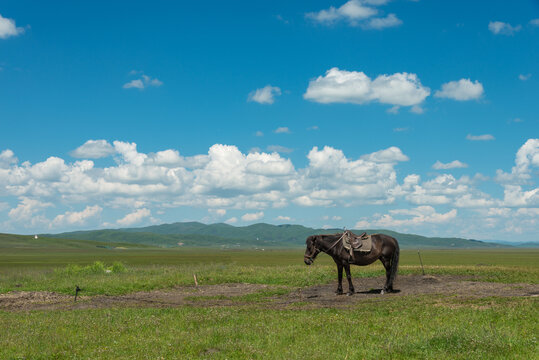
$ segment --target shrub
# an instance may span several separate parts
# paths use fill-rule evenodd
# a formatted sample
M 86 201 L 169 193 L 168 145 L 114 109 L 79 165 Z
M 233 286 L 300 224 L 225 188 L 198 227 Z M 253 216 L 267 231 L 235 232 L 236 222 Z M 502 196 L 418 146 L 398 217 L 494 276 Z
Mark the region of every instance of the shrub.
M 83 266 L 72 264 L 67 265 L 65 268 L 59 269 L 55 269 L 55 273 L 61 275 L 73 275 L 80 274 L 89 275 L 94 274 L 117 273 L 123 273 L 127 271 L 127 270 L 124 264 L 120 262 L 114 262 L 112 266 L 106 267 L 104 263 L 100 261 L 95 261 L 94 263 L 86 266 Z

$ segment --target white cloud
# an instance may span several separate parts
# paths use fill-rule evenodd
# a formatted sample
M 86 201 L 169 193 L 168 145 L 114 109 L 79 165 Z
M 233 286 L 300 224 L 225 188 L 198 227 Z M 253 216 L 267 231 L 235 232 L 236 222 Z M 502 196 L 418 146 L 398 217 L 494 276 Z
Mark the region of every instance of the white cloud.
M 412 106 L 421 104 L 430 93 L 430 89 L 421 85 L 417 75 L 408 73 L 397 73 L 390 75 L 379 75 L 376 79 L 372 80 L 362 72 L 350 71 L 341 70 L 337 68 L 332 68 L 326 72 L 325 76 L 320 76 L 314 80 L 311 80 L 305 94 L 303 95 L 305 99 L 321 103 L 348 103 L 363 104 L 371 102 L 381 102 L 379 103 L 401 106 Z
M 98 217 L 101 208 L 128 209 L 124 218 L 116 222 L 102 219 L 119 226 L 157 221 L 150 215 L 167 209 L 184 208 L 210 209 L 208 215 L 234 221 L 227 213 L 232 210 L 250 214 L 267 213 L 266 209 L 282 209 L 292 204 L 304 207 L 324 207 L 334 209 L 362 206 L 372 207 L 387 204 L 413 204 L 414 213 L 399 211 L 360 220 L 377 227 L 386 224 L 403 227 L 419 224 L 432 224 L 452 216 L 451 209 L 459 209 L 457 221 L 461 232 L 475 231 L 471 223 L 481 223 L 481 229 L 505 231 L 508 227 L 504 219 L 492 220 L 497 216 L 488 209 L 503 208 L 539 208 L 539 190 L 536 185 L 535 173 L 539 167 L 539 139 L 529 139 L 516 152 L 514 167 L 506 172 L 499 170 L 495 179 L 504 189 L 503 195 L 491 196 L 478 189 L 477 182 L 493 180 L 479 175 L 456 178 L 450 174 L 442 174 L 423 180 L 418 174 L 398 174 L 398 164 L 409 159 L 399 147 L 390 147 L 351 158 L 346 157 L 342 150 L 327 146 L 322 148 L 312 147 L 307 156 L 307 164 L 296 170 L 291 160 L 276 153 L 255 152 L 244 155 L 236 146 L 215 144 L 206 153 L 184 158 L 175 148 L 147 153 L 138 152 L 136 143 L 113 141 L 115 163 L 100 167 L 90 160 L 70 162 L 53 156 L 34 164 L 27 161 L 19 163 L 11 150 L 0 151 L 0 197 L 10 203 L 19 198 L 19 204 L 10 210 L 3 212 L 5 229 L 20 228 L 46 230 L 51 223 L 58 229 L 80 224 Z M 515 226 L 525 232 L 534 227 L 529 216 L 516 217 L 516 209 L 510 213 Z M 446 210 L 433 212 L 423 206 L 437 207 L 442 205 L 447 206 Z M 446 164 L 439 162 L 439 168 L 449 168 L 459 164 L 452 162 Z M 326 223 L 339 220 L 328 217 Z M 85 210 L 79 211 L 69 210 L 78 207 Z
M 251 213 L 247 213 L 245 214 L 241 217 L 242 221 L 248 222 L 251 221 L 255 221 L 259 220 L 264 217 L 264 212 L 260 211 L 261 212 Z
M 409 130 L 407 127 L 402 127 L 400 128 L 394 128 L 393 131 L 396 132 L 405 132 Z
M 503 202 L 504 206 L 515 207 L 520 207 L 535 206 L 539 205 L 539 188 L 535 188 L 527 191 L 523 190 L 521 186 L 513 185 L 505 185 L 504 196 L 504 200 Z
M 15 22 L 13 19 L 2 17 L 4 16 L 0 15 L 0 39 L 5 39 L 12 36 L 17 36 L 23 33 L 25 28 L 17 27 Z
M 122 218 L 118 220 L 117 219 L 117 224 L 123 226 L 127 226 L 135 224 L 140 222 L 144 219 L 151 216 L 151 212 L 150 210 L 146 208 L 142 208 L 135 211 L 126 215 Z
M 525 81 L 529 79 L 531 76 L 531 74 L 529 73 L 527 74 L 519 74 L 519 76 L 518 76 L 521 81 Z
M 403 154 L 401 150 L 397 147 L 392 146 L 392 147 L 375 152 L 361 156 L 361 159 L 373 162 L 382 163 L 393 163 L 407 161 L 410 159 L 405 155 Z
M 12 150 L 7 149 L 1 152 L 0 153 L 0 168 L 9 168 L 12 164 L 16 164 L 18 161 L 13 152 Z
M 511 173 L 506 173 L 501 170 L 497 171 L 496 180 L 501 183 L 510 184 L 521 184 L 531 179 L 532 168 L 536 168 L 539 167 L 539 139 L 529 139 L 518 149 L 515 159 L 515 166 L 512 168 Z
M 267 145 L 267 150 L 272 152 L 283 153 L 290 153 L 294 151 L 294 149 L 293 149 L 279 145 L 269 145 L 268 147 Z
M 494 34 L 508 35 L 512 35 L 516 32 L 520 31 L 522 27 L 519 25 L 513 26 L 508 23 L 506 23 L 499 21 L 491 21 L 488 25 L 488 29 Z
M 363 219 L 357 222 L 355 227 L 360 228 L 364 228 L 373 226 L 387 228 L 395 228 L 411 226 L 416 227 L 425 224 L 443 224 L 453 221 L 457 215 L 457 210 L 453 209 L 445 213 L 439 213 L 431 206 L 420 206 L 415 208 L 390 210 L 388 214 L 380 214 L 373 216 L 372 220 Z
M 88 140 L 82 145 L 77 148 L 70 153 L 71 156 L 77 158 L 95 159 L 100 158 L 107 157 L 115 153 L 114 147 L 105 140 Z
M 233 218 L 230 218 L 226 220 L 225 219 L 225 223 L 232 224 L 237 223 L 238 219 L 235 217 L 231 217 Z
M 458 160 L 454 160 L 454 161 L 447 163 L 443 163 L 439 161 L 435 161 L 437 162 L 431 167 L 434 169 L 438 170 L 442 170 L 458 168 L 466 168 L 469 166 L 468 165 Z
M 473 82 L 469 79 L 461 79 L 457 81 L 453 81 L 443 84 L 441 90 L 437 90 L 434 95 L 436 97 L 443 98 L 447 98 L 455 100 L 462 101 L 477 99 L 481 98 L 484 92 L 483 85 L 478 81 Z
M 144 89 L 144 85 L 141 79 L 135 79 L 123 85 L 123 88 L 127 89 L 132 88 Z
M 25 222 L 32 221 L 36 213 L 48 207 L 52 207 L 54 205 L 49 202 L 43 202 L 39 200 L 26 197 L 21 197 L 20 202 L 17 207 L 10 210 L 8 214 L 9 218 L 14 221 L 19 222 Z
M 282 215 L 275 217 L 275 220 L 280 221 L 291 221 L 292 219 L 291 217 L 287 216 L 280 216 Z
M 326 215 L 321 219 L 326 220 L 330 220 L 330 219 L 334 221 L 338 221 L 342 220 L 342 217 L 340 216 L 331 216 L 331 217 Z
M 284 133 L 286 134 L 290 134 L 291 132 L 288 127 L 278 127 L 274 132 L 277 134 Z
M 209 211 L 210 213 L 220 217 L 225 216 L 227 212 L 226 209 L 208 209 L 208 213 Z
M 533 26 L 538 26 L 539 28 L 539 18 L 535 18 L 537 19 L 533 19 L 529 21 L 529 24 Z
M 50 228 L 68 225 L 84 225 L 88 219 L 96 217 L 102 212 L 102 208 L 98 205 L 88 206 L 83 210 L 79 212 L 72 212 L 68 211 L 63 214 L 57 215 L 52 222 Z
M 262 104 L 273 104 L 276 96 L 281 96 L 281 90 L 279 87 L 275 87 L 270 85 L 266 85 L 265 87 L 257 89 L 248 94 L 248 101 L 253 101 Z
M 368 6 L 363 5 L 360 0 L 350 0 L 338 8 L 331 6 L 330 8 L 316 12 L 311 12 L 306 14 L 306 17 L 323 24 L 328 25 L 343 20 L 347 20 L 351 25 L 356 25 L 357 21 L 365 19 L 377 14 L 379 10 Z
M 398 19 L 396 15 L 392 13 L 382 18 L 372 18 L 361 26 L 365 29 L 373 29 L 380 30 L 385 28 L 394 27 L 401 25 L 403 23 L 402 20 Z
M 255 136 L 260 137 L 264 136 L 264 133 L 261 131 L 257 131 L 255 134 Z
M 474 135 L 468 134 L 466 137 L 467 140 L 474 141 L 486 141 L 495 140 L 495 138 L 492 134 Z
M 163 83 L 163 82 L 156 78 L 153 78 L 144 74 L 142 74 L 140 78 L 131 80 L 130 82 L 124 84 L 123 87 L 125 89 L 136 88 L 142 90 L 148 87 L 158 87 L 164 84 Z M 129 73 L 132 75 L 139 73 L 133 71 Z

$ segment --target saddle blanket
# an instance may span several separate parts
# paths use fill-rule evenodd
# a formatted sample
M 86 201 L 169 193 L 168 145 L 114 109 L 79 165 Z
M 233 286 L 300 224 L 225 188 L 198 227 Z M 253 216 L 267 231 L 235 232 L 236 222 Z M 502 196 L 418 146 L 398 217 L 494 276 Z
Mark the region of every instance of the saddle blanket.
M 362 234 L 362 236 L 358 236 L 347 230 L 343 236 L 343 245 L 349 252 L 351 248 L 354 251 L 366 253 L 370 252 L 372 249 L 372 239 L 371 235 Z

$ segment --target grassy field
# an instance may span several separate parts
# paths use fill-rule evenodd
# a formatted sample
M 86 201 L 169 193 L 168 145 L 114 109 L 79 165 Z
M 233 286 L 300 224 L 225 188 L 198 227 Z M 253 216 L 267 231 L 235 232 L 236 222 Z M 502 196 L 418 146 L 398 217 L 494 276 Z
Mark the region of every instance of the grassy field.
M 539 313 L 537 297 L 496 297 L 466 298 L 443 295 L 426 295 L 370 298 L 348 308 L 318 307 L 297 303 L 287 308 L 272 307 L 271 301 L 255 295 L 242 297 L 242 303 L 207 307 L 202 299 L 199 306 L 183 306 L 163 309 L 114 307 L 102 309 L 0 312 L 0 359 L 61 359 L 65 358 L 112 359 L 166 359 L 171 358 L 248 359 L 257 358 L 280 359 L 342 359 L 419 358 L 478 359 L 537 358 L 539 329 L 537 320 Z M 97 248 L 89 242 L 87 247 L 69 244 L 40 248 L 21 245 L 0 247 L 0 294 L 12 291 L 48 291 L 72 294 L 75 285 L 80 285 L 84 295 L 119 295 L 141 290 L 164 289 L 193 284 L 193 273 L 201 284 L 241 283 L 279 285 L 280 292 L 335 281 L 336 269 L 330 258 L 322 254 L 310 268 L 302 263 L 303 250 L 242 251 L 197 249 Z M 537 284 L 539 280 L 539 250 L 437 250 L 421 251 L 426 273 L 432 275 L 463 275 L 478 281 Z M 417 251 L 402 251 L 399 275 L 422 274 Z M 379 276 L 383 274 L 381 265 L 353 268 L 353 278 Z

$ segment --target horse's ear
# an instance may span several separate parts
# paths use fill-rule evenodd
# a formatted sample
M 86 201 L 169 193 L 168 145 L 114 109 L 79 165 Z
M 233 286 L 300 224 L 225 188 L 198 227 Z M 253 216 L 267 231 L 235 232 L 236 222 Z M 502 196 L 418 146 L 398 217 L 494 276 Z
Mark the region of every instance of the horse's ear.
M 316 236 L 314 235 L 312 235 L 308 237 L 307 236 L 306 243 L 314 243 L 315 241 Z

